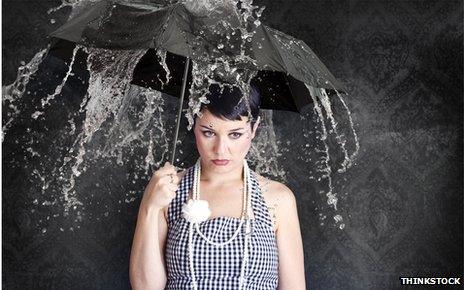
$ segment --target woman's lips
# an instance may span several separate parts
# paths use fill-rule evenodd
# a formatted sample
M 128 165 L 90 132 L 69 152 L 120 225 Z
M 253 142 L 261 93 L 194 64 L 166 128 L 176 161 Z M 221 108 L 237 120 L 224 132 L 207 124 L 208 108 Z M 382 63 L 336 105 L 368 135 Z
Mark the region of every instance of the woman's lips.
M 212 161 L 215 165 L 224 166 L 228 164 L 229 162 L 229 160 L 223 159 L 214 159 L 216 160 L 212 160 Z

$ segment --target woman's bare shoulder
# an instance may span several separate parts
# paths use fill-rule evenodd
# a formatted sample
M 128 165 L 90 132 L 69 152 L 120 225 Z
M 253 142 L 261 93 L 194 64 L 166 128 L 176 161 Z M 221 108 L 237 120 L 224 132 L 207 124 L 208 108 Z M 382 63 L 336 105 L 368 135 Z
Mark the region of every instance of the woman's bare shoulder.
M 290 208 L 295 199 L 293 192 L 286 185 L 282 183 L 265 177 L 257 174 L 257 179 L 264 199 L 269 210 L 270 215 L 274 226 L 274 230 L 276 231 L 278 227 L 280 216 L 281 218 L 282 214 L 278 214 L 284 212 Z
M 291 189 L 289 188 L 284 184 L 280 182 L 270 179 L 258 174 L 256 174 L 260 187 L 263 193 L 263 195 L 267 195 L 268 198 L 273 199 L 277 198 L 282 199 L 290 199 L 294 198 L 294 195 Z

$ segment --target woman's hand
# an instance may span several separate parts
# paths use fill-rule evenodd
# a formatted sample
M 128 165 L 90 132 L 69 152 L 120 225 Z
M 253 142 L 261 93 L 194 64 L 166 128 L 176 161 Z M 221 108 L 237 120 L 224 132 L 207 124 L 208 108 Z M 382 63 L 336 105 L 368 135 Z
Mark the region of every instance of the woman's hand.
M 164 166 L 154 172 L 144 192 L 140 206 L 131 252 L 130 265 L 130 281 L 133 289 L 164 289 L 167 281 L 167 274 L 164 257 L 165 245 L 167 237 L 168 225 L 163 210 L 172 200 L 175 197 L 177 188 L 186 170 L 177 173 L 174 166 L 166 162 Z
M 150 208 L 159 210 L 170 204 L 170 203 L 175 196 L 176 195 L 176 191 L 181 180 L 183 175 L 185 174 L 185 170 L 181 171 L 177 174 L 176 167 L 172 165 L 167 161 L 164 166 L 154 172 L 146 188 L 142 199 L 142 203 L 146 208 Z

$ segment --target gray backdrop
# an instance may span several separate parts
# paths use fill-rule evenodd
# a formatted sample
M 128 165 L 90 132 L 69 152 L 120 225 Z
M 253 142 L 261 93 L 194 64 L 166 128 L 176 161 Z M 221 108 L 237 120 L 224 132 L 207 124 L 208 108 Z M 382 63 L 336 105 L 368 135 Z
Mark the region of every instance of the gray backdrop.
M 294 166 L 298 156 L 298 150 L 287 150 L 279 161 L 288 172 L 287 183 L 297 197 L 305 251 L 307 289 L 400 289 L 399 276 L 426 276 L 430 277 L 463 276 L 462 158 L 462 89 L 463 40 L 462 29 L 463 9 L 461 1 L 348 1 L 344 0 L 322 1 L 273 0 L 256 2 L 267 6 L 263 18 L 268 24 L 307 42 L 338 78 L 348 85 L 352 97 L 347 99 L 360 140 L 361 150 L 356 165 L 343 175 L 335 177 L 339 191 L 348 193 L 339 201 L 346 225 L 344 230 L 335 229 L 327 221 L 323 227 L 319 215 L 322 210 L 331 219 L 332 212 L 322 208 L 325 200 L 303 190 L 317 187 L 304 180 L 304 171 Z M 7 289 L 129 289 L 128 264 L 139 199 L 131 203 L 118 203 L 129 188 L 142 193 L 148 177 L 134 184 L 125 174 L 131 171 L 131 165 L 117 166 L 110 162 L 100 162 L 91 175 L 81 181 L 77 192 L 94 195 L 95 206 L 88 208 L 88 216 L 75 231 L 61 231 L 62 223 L 58 218 L 47 222 L 46 217 L 54 214 L 51 209 L 38 207 L 30 202 L 41 192 L 38 184 L 28 181 L 35 166 L 46 161 L 32 158 L 26 151 L 28 137 L 37 136 L 34 146 L 45 156 L 65 153 L 57 151 L 56 147 L 64 121 L 65 112 L 78 106 L 85 89 L 78 80 L 71 78 L 63 94 L 61 110 L 49 111 L 49 120 L 45 123 L 31 123 L 26 119 L 17 121 L 3 143 L 3 287 Z M 59 1 L 5 0 L 3 4 L 3 85 L 14 81 L 20 61 L 27 61 L 48 43 L 47 34 L 64 22 L 70 10 L 66 8 L 50 15 L 45 11 L 59 5 Z M 297 135 L 279 114 L 275 114 L 276 134 L 282 138 Z M 64 65 L 50 61 L 49 66 L 41 70 L 42 74 L 64 72 Z M 40 90 L 39 80 L 52 81 L 39 74 L 31 84 L 33 90 Z M 43 233 L 38 223 L 46 224 L 47 233 Z M 193 157 L 185 157 L 185 163 L 192 163 Z M 34 130 L 26 134 L 27 126 Z M 192 156 L 192 152 L 186 152 L 183 156 Z

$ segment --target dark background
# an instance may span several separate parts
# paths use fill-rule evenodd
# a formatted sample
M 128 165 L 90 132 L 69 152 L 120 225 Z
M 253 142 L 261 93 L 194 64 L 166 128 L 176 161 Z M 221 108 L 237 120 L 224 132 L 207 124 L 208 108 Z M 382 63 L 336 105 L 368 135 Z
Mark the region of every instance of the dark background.
M 339 190 L 348 193 L 339 203 L 346 223 L 345 230 L 334 229 L 328 222 L 322 227 L 317 206 L 324 203 L 324 199 L 311 197 L 304 189 L 304 173 L 293 165 L 300 152 L 289 150 L 278 161 L 288 172 L 286 181 L 297 197 L 305 251 L 307 289 L 400 289 L 399 276 L 463 277 L 463 211 L 462 127 L 463 9 L 461 1 L 289 1 L 275 0 L 255 2 L 267 6 L 262 18 L 267 24 L 305 41 L 318 54 L 334 75 L 349 87 L 352 96 L 347 99 L 361 144 L 361 150 L 355 166 L 342 176 L 344 182 L 338 182 Z M 90 210 L 90 216 L 71 232 L 57 219 L 45 219 L 52 214 L 51 209 L 36 208 L 31 202 L 40 192 L 38 185 L 27 181 L 35 165 L 43 162 L 29 158 L 22 141 L 29 124 L 27 120 L 17 122 L 3 143 L 3 232 L 3 273 L 2 280 L 4 289 L 129 289 L 128 263 L 139 200 L 121 205 L 120 200 L 129 187 L 142 192 L 147 179 L 134 185 L 126 176 L 131 166 L 116 166 L 109 161 L 99 163 L 92 176 L 82 180 L 77 192 L 98 196 L 101 203 Z M 50 15 L 46 11 L 61 4 L 57 1 L 7 1 L 2 2 L 3 30 L 3 86 L 14 81 L 20 61 L 28 62 L 34 54 L 48 44 L 47 34 L 64 22 L 70 9 L 66 8 Z M 37 144 L 45 154 L 61 154 L 53 151 L 60 131 L 60 114 L 49 117 L 55 125 L 38 135 L 41 139 Z M 69 108 L 86 89 L 71 79 L 63 94 Z M 280 136 L 297 134 L 275 114 L 276 134 Z M 55 63 L 48 70 L 64 70 Z M 47 231 L 41 232 L 45 222 Z

